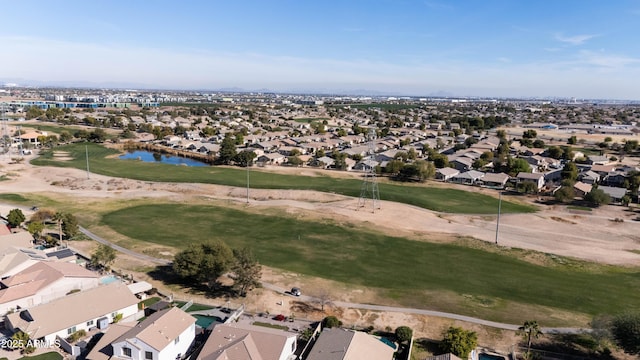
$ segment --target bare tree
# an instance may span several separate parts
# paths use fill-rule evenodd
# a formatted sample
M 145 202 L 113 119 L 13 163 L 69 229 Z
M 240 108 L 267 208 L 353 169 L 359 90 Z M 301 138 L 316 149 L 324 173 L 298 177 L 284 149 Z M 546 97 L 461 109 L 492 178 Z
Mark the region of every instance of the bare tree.
M 331 295 L 329 291 L 325 288 L 320 288 L 315 295 L 316 301 L 321 307 L 321 311 L 324 312 L 325 305 L 330 306 L 331 306 L 332 303 L 330 299 L 331 299 Z

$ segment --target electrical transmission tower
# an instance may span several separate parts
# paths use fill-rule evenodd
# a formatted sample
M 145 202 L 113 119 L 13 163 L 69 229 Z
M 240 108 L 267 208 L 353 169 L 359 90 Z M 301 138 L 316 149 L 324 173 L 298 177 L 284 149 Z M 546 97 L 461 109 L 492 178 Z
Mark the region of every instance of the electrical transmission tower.
M 5 113 L 6 111 L 5 104 L 0 104 L 0 120 L 2 128 L 1 133 L 2 138 L 0 140 L 0 146 L 1 146 L 0 150 L 1 154 L 6 154 L 10 151 L 11 143 L 11 136 L 8 129 L 8 121 Z
M 367 206 L 367 202 L 371 201 L 371 208 L 374 213 L 376 209 L 380 209 L 380 198 L 377 180 L 374 166 L 375 160 L 375 147 L 376 133 L 375 128 L 370 128 L 367 136 L 368 144 L 368 149 L 367 154 L 363 160 L 365 164 L 364 171 L 365 171 L 358 204 L 358 208 L 363 208 Z

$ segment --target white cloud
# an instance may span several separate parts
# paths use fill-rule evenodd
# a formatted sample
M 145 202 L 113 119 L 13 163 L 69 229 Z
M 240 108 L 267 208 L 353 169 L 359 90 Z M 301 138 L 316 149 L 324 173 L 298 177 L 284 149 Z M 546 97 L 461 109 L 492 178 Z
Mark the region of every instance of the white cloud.
M 555 35 L 555 39 L 558 41 L 569 44 L 574 45 L 581 45 L 588 41 L 589 40 L 597 36 L 598 35 L 586 34 L 570 36 L 564 36 L 563 34 L 559 33 Z
M 579 53 L 579 58 L 586 64 L 599 67 L 621 69 L 633 65 L 640 64 L 640 58 L 635 58 L 622 55 L 607 54 L 603 52 L 594 52 L 585 50 Z

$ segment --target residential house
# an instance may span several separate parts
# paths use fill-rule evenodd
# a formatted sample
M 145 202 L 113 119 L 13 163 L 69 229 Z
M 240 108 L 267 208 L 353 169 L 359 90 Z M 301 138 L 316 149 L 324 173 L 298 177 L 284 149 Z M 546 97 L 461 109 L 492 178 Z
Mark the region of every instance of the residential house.
M 0 249 L 4 249 L 12 247 L 17 247 L 26 249 L 32 247 L 34 244 L 34 239 L 32 235 L 27 231 L 17 231 L 15 232 L 10 232 L 0 236 Z
M 342 151 L 342 152 L 347 154 L 350 157 L 355 155 L 364 156 L 369 152 L 369 148 L 366 146 L 358 146 L 356 147 L 348 148 Z
M 127 318 L 138 313 L 138 300 L 125 285 L 119 282 L 114 282 L 108 285 L 99 286 L 92 289 L 71 294 L 51 302 L 9 314 L 5 316 L 5 327 L 13 332 L 22 331 L 28 334 L 33 339 L 43 339 L 49 343 L 53 343 L 57 336 L 65 338 L 77 331 L 90 329 L 98 326 L 104 322 L 111 323 L 118 317 Z
M 330 328 L 322 331 L 306 359 L 309 360 L 358 360 L 362 359 L 373 360 L 389 360 L 393 359 L 395 349 L 378 338 L 362 332 L 348 330 L 340 328 Z
M 604 185 L 615 187 L 624 187 L 627 178 L 625 173 L 620 171 L 614 171 L 605 175 L 602 179 L 601 183 Z
M 21 248 L 13 246 L 9 246 L 0 250 L 0 278 L 6 278 L 20 272 L 29 267 L 39 262 L 48 260 L 46 253 L 42 250 Z
M 596 155 L 589 155 L 587 159 L 587 163 L 589 164 L 596 165 L 606 165 L 610 163 L 610 159 L 606 156 Z
M 435 179 L 442 181 L 447 181 L 449 180 L 460 173 L 460 171 L 456 169 L 447 167 L 444 168 L 436 169 Z
M 615 203 L 620 203 L 627 192 L 627 189 L 618 187 L 604 186 L 599 186 L 598 189 L 601 190 L 606 194 L 610 196 L 612 202 Z
M 117 326 L 107 331 L 86 358 L 90 360 L 122 359 L 141 360 L 169 360 L 182 359 L 192 344 L 195 337 L 195 318 L 176 307 L 171 308 L 153 313 L 135 326 Z
M 0 281 L 0 313 L 4 314 L 9 311 L 28 308 L 60 298 L 72 291 L 84 291 L 99 286 L 99 276 L 94 272 L 88 270 L 76 264 L 61 262 L 48 262 L 40 261 L 19 272 Z
M 368 158 L 357 163 L 353 168 L 353 170 L 360 171 L 368 171 L 372 169 L 373 169 L 380 164 L 379 162 Z
M 266 153 L 258 157 L 256 162 L 264 164 L 276 165 L 280 165 L 286 162 L 287 158 L 283 155 L 279 153 Z
M 509 174 L 501 173 L 485 173 L 483 177 L 477 181 L 484 186 L 494 188 L 503 189 L 510 178 Z
M 451 182 L 467 185 L 473 185 L 486 174 L 480 171 L 472 170 L 468 171 L 459 173 L 451 178 Z
M 588 171 L 583 172 L 578 175 L 578 180 L 579 180 L 584 183 L 593 185 L 594 184 L 598 183 L 600 180 L 600 175 L 592 170 L 588 170 Z
M 601 178 L 602 178 L 612 172 L 615 171 L 615 166 L 611 165 L 604 165 L 596 164 L 591 166 L 590 170 L 594 172 L 599 174 Z
M 313 162 L 313 166 L 318 166 L 327 169 L 333 166 L 334 162 L 334 158 L 333 160 L 332 158 L 325 156 L 318 158 Z
M 573 187 L 576 196 L 579 197 L 583 197 L 590 192 L 591 192 L 593 185 L 588 183 L 580 182 L 576 182 Z
M 296 359 L 295 351 L 297 344 L 297 338 L 296 334 L 291 333 L 280 330 L 257 326 L 236 323 L 232 324 L 221 324 L 214 327 L 196 360 L 223 360 L 232 359 L 255 360 L 291 360 Z
M 458 157 L 449 162 L 452 166 L 453 165 L 455 169 L 459 170 L 461 172 L 467 171 L 471 169 L 474 160 L 470 158 L 466 157 Z
M 518 182 L 529 182 L 533 183 L 536 187 L 537 190 L 541 190 L 545 183 L 545 179 L 544 174 L 540 173 L 531 173 L 521 172 L 517 174 L 516 178 Z

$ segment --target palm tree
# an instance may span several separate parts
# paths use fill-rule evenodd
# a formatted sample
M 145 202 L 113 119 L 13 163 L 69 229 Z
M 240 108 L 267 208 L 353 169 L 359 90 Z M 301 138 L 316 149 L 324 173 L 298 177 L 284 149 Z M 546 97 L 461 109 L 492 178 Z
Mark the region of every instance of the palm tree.
M 64 220 L 65 215 L 61 212 L 57 212 L 53 215 L 52 220 L 56 222 L 58 229 L 59 240 L 61 244 L 62 242 L 62 223 Z
M 529 321 L 525 321 L 523 325 L 518 328 L 517 334 L 522 336 L 526 339 L 527 343 L 527 353 L 530 353 L 531 344 L 533 339 L 539 338 L 543 333 L 540 328 L 539 324 L 534 319 Z

